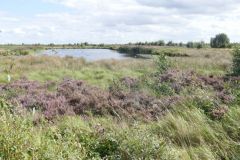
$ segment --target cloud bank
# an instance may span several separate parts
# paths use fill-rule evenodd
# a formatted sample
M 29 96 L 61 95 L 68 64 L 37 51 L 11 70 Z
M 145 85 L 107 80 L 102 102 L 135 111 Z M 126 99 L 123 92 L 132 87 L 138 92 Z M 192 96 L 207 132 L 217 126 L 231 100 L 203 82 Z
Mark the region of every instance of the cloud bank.
M 42 13 L 34 12 L 34 9 L 30 11 L 28 15 L 20 16 L 16 11 L 4 10 L 0 11 L 0 43 L 52 43 L 66 43 L 83 42 L 87 41 L 93 43 L 123 43 L 141 41 L 153 41 L 161 39 L 186 42 L 192 40 L 199 40 L 209 41 L 210 37 L 218 33 L 223 32 L 228 34 L 232 41 L 240 41 L 240 22 L 238 21 L 240 17 L 240 3 L 236 0 L 222 1 L 224 0 L 193 0 L 184 0 L 180 1 L 176 0 L 163 0 L 159 1 L 153 0 L 36 0 L 41 2 L 42 7 L 49 7 L 50 4 L 58 7 L 64 7 L 64 11 L 46 12 Z

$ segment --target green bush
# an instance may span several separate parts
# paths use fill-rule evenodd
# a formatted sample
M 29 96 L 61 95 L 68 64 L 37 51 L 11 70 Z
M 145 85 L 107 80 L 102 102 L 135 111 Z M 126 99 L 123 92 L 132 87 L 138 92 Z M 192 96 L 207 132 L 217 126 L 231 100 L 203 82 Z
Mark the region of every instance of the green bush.
M 156 59 L 155 61 L 156 65 L 156 73 L 147 78 L 147 80 L 145 80 L 145 84 L 152 90 L 155 95 L 159 96 L 166 95 L 164 96 L 169 96 L 174 94 L 174 90 L 171 88 L 170 84 L 166 83 L 167 82 L 159 83 L 159 81 L 158 76 L 162 74 L 168 70 L 170 66 L 170 63 L 165 54 L 159 54 Z
M 31 53 L 29 51 L 25 50 L 20 50 L 19 53 L 21 55 L 29 55 Z
M 126 46 L 122 46 L 118 48 L 118 50 L 120 53 L 124 53 L 129 55 L 131 56 L 135 56 L 139 54 L 154 54 L 154 49 L 150 48 L 142 47 L 135 46 L 135 47 Z
M 178 50 L 179 49 L 174 49 L 168 48 L 166 49 L 159 49 L 155 51 L 157 52 L 154 52 L 158 55 L 163 54 L 166 56 L 171 57 L 189 57 L 189 55 L 185 53 Z
M 170 84 L 164 83 L 160 83 L 156 86 L 155 87 L 155 94 L 159 96 L 163 95 L 166 96 L 172 96 L 174 94 L 174 90 L 168 85 Z
M 18 49 L 16 50 L 8 50 L 0 52 L 0 55 L 5 56 L 15 55 L 20 56 L 29 55 L 30 53 L 30 51 L 28 50 Z
M 238 76 L 240 75 L 240 48 L 236 48 L 235 50 L 234 48 L 233 55 L 233 65 L 232 69 L 233 75 Z
M 157 72 L 161 74 L 165 72 L 170 66 L 170 62 L 168 60 L 165 54 L 159 54 L 157 57 L 156 61 L 157 71 Z

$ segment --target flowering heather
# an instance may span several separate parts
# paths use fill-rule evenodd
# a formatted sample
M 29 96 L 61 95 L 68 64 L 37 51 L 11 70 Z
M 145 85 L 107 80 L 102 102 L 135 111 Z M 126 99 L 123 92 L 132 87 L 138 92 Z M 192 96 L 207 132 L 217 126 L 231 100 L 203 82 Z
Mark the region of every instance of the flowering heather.
M 130 91 L 128 92 L 111 89 L 108 91 L 102 90 L 96 87 L 92 87 L 86 84 L 82 81 L 72 80 L 65 80 L 58 85 L 56 91 L 52 92 L 48 91 L 46 84 L 41 84 L 38 82 L 24 80 L 20 80 L 15 82 L 1 86 L 1 91 L 6 92 L 10 89 L 21 89 L 23 94 L 17 94 L 9 99 L 13 104 L 18 104 L 26 109 L 31 110 L 35 109 L 43 113 L 47 119 L 51 119 L 59 115 L 86 115 L 90 112 L 95 115 L 99 115 L 110 114 L 113 116 L 122 117 L 127 117 L 135 119 L 143 118 L 148 120 L 155 119 L 165 114 L 168 109 L 176 102 L 178 101 L 179 97 L 173 97 L 162 99 L 158 99 L 140 92 L 134 92 Z M 133 84 L 133 79 L 125 78 L 129 81 Z
M 198 88 L 211 88 L 214 90 L 215 94 L 214 98 L 215 104 L 221 103 L 228 104 L 233 101 L 234 98 L 229 91 L 224 88 L 224 80 L 225 79 L 211 76 L 200 76 L 191 71 L 187 72 L 176 70 L 170 70 L 162 74 L 155 75 L 153 88 L 157 86 L 166 85 L 163 87 L 169 87 L 173 90 L 175 94 L 158 98 L 138 89 L 141 79 L 137 79 L 129 77 L 122 78 L 118 82 L 114 82 L 109 88 L 108 90 L 104 90 L 97 87 L 90 86 L 80 80 L 76 80 L 66 79 L 58 84 L 54 84 L 56 87 L 55 91 L 48 91 L 49 86 L 54 85 L 50 82 L 41 84 L 41 83 L 34 81 L 30 81 L 23 79 L 0 86 L 1 94 L 7 95 L 9 100 L 14 104 L 19 105 L 28 110 L 32 110 L 35 109 L 43 113 L 47 119 L 51 119 L 59 115 L 87 115 L 90 113 L 101 116 L 107 114 L 120 118 L 125 117 L 135 119 L 139 119 L 143 118 L 147 120 L 157 119 L 163 115 L 176 103 L 183 99 L 184 95 L 181 95 L 181 91 L 187 87 Z M 218 110 L 215 110 L 213 115 L 220 117 Z M 165 93 L 167 88 L 160 88 Z M 16 93 L 9 92 L 14 90 Z M 225 112 L 221 112 L 223 114 L 228 110 L 224 110 Z M 219 104 L 214 107 L 218 108 Z

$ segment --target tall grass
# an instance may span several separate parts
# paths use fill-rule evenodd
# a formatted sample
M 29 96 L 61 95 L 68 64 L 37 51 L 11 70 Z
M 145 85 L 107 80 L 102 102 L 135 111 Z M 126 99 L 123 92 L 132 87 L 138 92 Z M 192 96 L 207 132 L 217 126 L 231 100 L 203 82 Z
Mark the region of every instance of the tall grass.
M 178 109 L 168 113 L 164 118 L 156 122 L 150 122 L 146 124 L 137 122 L 117 121 L 111 118 L 102 118 L 90 117 L 84 120 L 80 117 L 60 117 L 52 125 L 42 120 L 37 123 L 33 123 L 33 115 L 29 114 L 23 117 L 11 112 L 8 105 L 1 101 L 0 128 L 0 158 L 5 159 L 94 159 L 152 159 L 193 160 L 198 160 L 207 159 L 216 160 L 220 159 L 237 160 L 240 155 L 239 136 L 240 132 L 239 130 L 240 126 L 239 122 L 240 112 L 239 108 L 233 108 L 222 121 L 212 121 L 199 109 L 188 103 L 178 106 Z

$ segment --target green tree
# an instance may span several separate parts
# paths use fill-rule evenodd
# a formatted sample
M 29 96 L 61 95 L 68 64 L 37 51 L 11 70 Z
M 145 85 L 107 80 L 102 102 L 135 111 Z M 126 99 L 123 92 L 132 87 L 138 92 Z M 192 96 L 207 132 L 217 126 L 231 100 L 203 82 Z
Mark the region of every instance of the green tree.
M 204 48 L 205 44 L 205 42 L 203 41 L 199 42 L 189 42 L 186 44 L 187 48 L 196 48 L 201 49 L 199 48 Z
M 174 46 L 174 45 L 173 41 L 169 41 L 167 44 L 167 46 Z
M 189 42 L 186 44 L 187 48 L 194 48 L 194 43 L 193 42 Z
M 212 48 L 226 48 L 230 46 L 230 41 L 228 37 L 225 33 L 222 33 L 217 35 L 213 38 L 211 38 L 211 40 L 210 44 Z
M 164 40 L 159 40 L 158 42 L 157 40 L 157 45 L 160 46 L 165 46 L 165 44 Z

